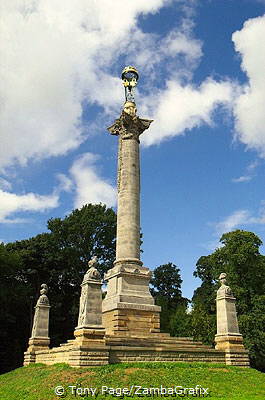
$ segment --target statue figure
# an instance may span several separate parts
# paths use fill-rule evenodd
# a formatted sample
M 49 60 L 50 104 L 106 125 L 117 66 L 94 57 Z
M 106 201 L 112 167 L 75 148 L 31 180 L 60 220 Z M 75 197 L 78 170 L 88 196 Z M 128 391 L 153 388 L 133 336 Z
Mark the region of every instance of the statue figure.
M 95 256 L 90 260 L 89 259 L 88 264 L 89 268 L 86 273 L 84 277 L 84 280 L 88 279 L 99 280 L 101 279 L 100 273 L 99 272 L 96 267 L 97 267 L 98 263 L 97 261 L 97 257 Z
M 49 305 L 49 301 L 47 296 L 48 290 L 48 286 L 46 284 L 42 284 L 41 287 L 40 293 L 41 295 L 38 300 L 37 305 L 42 304 L 44 304 Z
M 225 284 L 227 283 L 226 276 L 227 276 L 226 273 L 221 273 L 219 277 L 219 282 L 220 280 L 221 285 L 217 292 L 217 296 L 227 295 L 232 296 L 233 296 L 231 289 L 228 285 Z

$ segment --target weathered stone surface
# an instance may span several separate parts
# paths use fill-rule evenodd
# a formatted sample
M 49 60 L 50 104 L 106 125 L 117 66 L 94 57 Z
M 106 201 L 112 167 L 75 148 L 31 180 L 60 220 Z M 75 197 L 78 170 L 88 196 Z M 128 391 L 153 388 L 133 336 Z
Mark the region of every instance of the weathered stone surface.
M 140 119 L 136 114 L 136 107 L 134 103 L 130 102 L 126 102 L 121 115 L 112 126 L 108 128 L 111 134 L 119 136 L 118 173 L 118 194 L 117 227 L 116 260 L 125 259 L 140 260 L 140 178 L 139 155 L 139 137 L 151 124 L 152 120 Z
M 24 365 L 27 365 L 28 363 L 35 362 L 35 353 L 37 350 L 49 348 L 50 341 L 49 334 L 49 311 L 50 307 L 48 298 L 47 296 L 48 288 L 46 284 L 41 284 L 40 296 L 35 307 L 35 311 L 31 336 L 29 340 L 29 344 L 24 360 Z
M 136 114 L 136 107 L 134 103 L 130 102 L 126 102 L 121 115 L 109 129 L 110 133 L 119 136 L 118 175 L 118 195 L 117 228 L 116 260 L 113 268 L 105 274 L 105 279 L 108 283 L 107 290 L 107 294 L 102 304 L 103 318 L 103 323 L 107 332 L 117 332 L 122 331 L 135 332 L 143 328 L 145 333 L 159 330 L 159 317 L 160 307 L 154 305 L 154 300 L 151 295 L 149 289 L 149 282 L 151 277 L 151 273 L 149 269 L 143 266 L 140 260 L 140 177 L 139 154 L 139 137 L 144 130 L 148 128 L 152 121 L 139 118 Z M 139 318 L 131 323 L 130 320 L 137 310 L 139 310 L 139 315 L 148 315 L 148 322 Z M 115 315 L 115 310 L 125 310 L 126 318 L 121 314 L 117 313 Z M 152 322 L 153 315 L 156 315 L 156 322 Z M 146 326 L 142 327 L 142 321 Z
M 148 338 L 120 336 L 114 335 L 107 335 L 105 345 L 93 347 L 87 346 L 77 346 L 75 341 L 69 341 L 69 345 L 44 351 L 37 351 L 35 355 L 35 361 L 47 364 L 52 364 L 60 362 L 66 362 L 72 366 L 79 367 L 102 365 L 113 363 L 142 361 L 171 362 L 205 362 L 226 363 L 226 353 L 223 351 L 219 351 L 204 345 L 189 338 L 173 338 L 159 334 L 155 334 Z M 237 362 L 242 364 L 245 362 L 241 356 L 235 354 L 233 361 L 237 356 Z
M 103 323 L 106 328 L 106 335 L 115 335 L 120 336 L 127 335 L 131 337 L 135 336 L 138 337 L 149 337 L 153 333 L 160 333 L 160 323 L 159 308 L 156 312 L 151 310 L 146 310 L 139 307 L 134 309 L 132 304 L 128 304 L 127 308 L 123 307 L 119 307 L 116 309 L 103 313 Z
M 226 285 L 226 274 L 222 273 L 219 278 L 221 283 L 221 285 L 217 292 L 216 302 L 217 308 L 217 334 L 215 335 L 216 349 L 221 350 L 226 352 L 226 360 L 229 365 L 242 365 L 246 366 L 247 360 L 249 365 L 248 353 L 244 348 L 242 335 L 239 332 L 236 308 L 236 300 L 232 293 L 230 287 Z
M 100 275 L 96 268 L 97 264 L 97 260 L 95 256 L 94 258 L 88 262 L 89 268 L 84 277 L 83 281 L 81 285 L 81 292 L 79 312 L 78 326 L 75 330 L 79 330 L 82 328 L 102 328 L 102 293 L 101 289 L 102 283 Z
M 89 268 L 84 277 L 81 287 L 81 292 L 78 325 L 74 332 L 75 339 L 72 345 L 80 349 L 86 348 L 95 349 L 99 347 L 105 348 L 105 339 L 104 341 L 105 330 L 102 324 L 102 293 L 101 289 L 102 283 L 100 275 L 96 267 L 98 258 L 94 257 L 88 262 Z

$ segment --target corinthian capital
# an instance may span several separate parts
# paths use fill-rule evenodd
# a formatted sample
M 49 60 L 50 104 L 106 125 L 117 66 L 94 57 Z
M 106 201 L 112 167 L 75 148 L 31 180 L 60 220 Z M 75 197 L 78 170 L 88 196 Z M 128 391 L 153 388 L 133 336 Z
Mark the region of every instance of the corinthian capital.
M 123 139 L 136 139 L 139 143 L 139 136 L 147 129 L 148 129 L 153 120 L 143 119 L 139 118 L 136 114 L 137 110 L 135 104 L 132 102 L 126 102 L 123 110 L 119 118 L 115 120 L 114 124 L 107 128 L 111 134 L 119 136 Z

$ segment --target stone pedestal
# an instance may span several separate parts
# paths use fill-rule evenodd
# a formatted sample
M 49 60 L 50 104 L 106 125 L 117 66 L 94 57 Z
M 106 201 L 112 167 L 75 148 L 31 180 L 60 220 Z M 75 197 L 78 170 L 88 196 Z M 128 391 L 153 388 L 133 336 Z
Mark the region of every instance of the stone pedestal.
M 96 270 L 97 260 L 95 256 L 88 264 L 89 268 L 84 277 L 81 287 L 81 291 L 79 312 L 78 325 L 74 331 L 74 335 L 76 338 L 75 343 L 81 345 L 89 345 L 89 343 L 93 342 L 93 346 L 99 344 L 104 344 L 104 339 L 105 331 L 102 322 L 102 293 L 101 289 L 102 283 L 100 275 L 97 269 Z
M 160 321 L 159 314 L 162 309 L 158 306 L 154 305 L 154 300 L 149 291 L 149 283 L 151 275 L 151 271 L 147 268 L 143 267 L 139 261 L 133 262 L 127 259 L 116 261 L 114 267 L 104 276 L 108 283 L 108 290 L 102 306 L 103 318 L 103 323 L 107 334 L 126 335 L 150 335 L 151 332 L 160 332 Z
M 32 362 L 35 362 L 35 352 L 39 350 L 45 350 L 49 348 L 50 341 L 49 334 L 49 312 L 50 308 L 49 301 L 47 296 L 48 288 L 46 284 L 42 284 L 40 292 L 42 294 L 39 298 L 35 307 L 35 311 L 33 323 L 32 333 L 28 343 L 29 345 L 27 351 L 25 352 L 24 365 L 26 365 Z
M 95 257 L 88 262 L 89 268 L 81 285 L 81 292 L 79 312 L 78 325 L 74 332 L 75 339 L 72 344 L 73 350 L 70 360 L 69 359 L 71 365 L 77 367 L 93 365 L 103 365 L 108 364 L 108 349 L 105 342 L 105 330 L 102 324 L 102 291 L 101 289 L 102 283 L 100 275 L 96 268 L 97 264 L 97 258 Z
M 219 278 L 221 282 L 221 286 L 217 292 L 216 304 L 217 306 L 217 334 L 215 335 L 216 349 L 221 350 L 226 352 L 226 363 L 229 365 L 240 365 L 249 366 L 248 352 L 244 348 L 242 335 L 239 332 L 236 308 L 236 300 L 232 293 L 230 287 L 226 285 L 226 274 L 222 273 Z

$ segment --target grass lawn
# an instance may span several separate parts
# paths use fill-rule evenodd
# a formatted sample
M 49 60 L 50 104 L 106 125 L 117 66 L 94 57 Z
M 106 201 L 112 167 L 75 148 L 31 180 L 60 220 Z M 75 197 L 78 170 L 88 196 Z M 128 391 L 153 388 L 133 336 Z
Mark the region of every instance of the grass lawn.
M 68 399 L 89 399 L 150 398 L 160 399 L 165 398 L 196 398 L 195 391 L 184 391 L 180 388 L 195 388 L 198 384 L 197 398 L 240 400 L 265 399 L 265 374 L 249 368 L 229 367 L 215 364 L 197 363 L 131 363 L 129 364 L 118 364 L 101 367 L 74 369 L 65 364 L 58 364 L 51 366 L 47 366 L 40 364 L 31 365 L 27 367 L 20 368 L 0 376 L 0 400 L 51 400 L 63 398 Z M 110 388 L 126 388 L 128 395 L 130 390 L 135 393 L 130 396 L 121 394 L 119 389 L 115 391 Z M 171 388 L 168 395 L 155 393 L 153 388 L 161 389 L 166 394 L 165 390 Z M 58 385 L 60 394 L 64 391 L 64 396 L 55 395 L 55 389 Z M 209 396 L 202 396 L 205 391 L 201 388 L 208 389 Z M 97 390 L 95 395 L 91 392 L 91 388 Z M 178 386 L 175 393 L 173 389 Z M 84 388 L 90 388 L 89 392 Z

